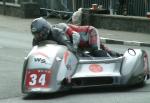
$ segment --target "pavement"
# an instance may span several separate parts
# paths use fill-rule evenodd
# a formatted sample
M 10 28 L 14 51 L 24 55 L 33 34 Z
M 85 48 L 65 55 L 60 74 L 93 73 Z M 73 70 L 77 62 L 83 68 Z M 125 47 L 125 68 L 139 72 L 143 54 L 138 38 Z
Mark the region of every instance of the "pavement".
M 101 36 L 101 40 L 103 43 L 110 44 L 118 44 L 122 45 L 139 46 L 143 46 L 150 47 L 150 34 L 134 32 L 121 31 L 113 30 L 99 29 L 98 27 L 98 30 Z M 0 22 L 1 20 L 0 26 L 0 30 L 4 28 L 12 31 L 16 31 L 26 33 L 30 33 L 30 25 L 32 21 L 35 18 L 29 19 L 21 18 L 17 17 L 13 17 L 9 16 L 0 15 Z M 66 22 L 66 20 L 64 20 L 56 18 L 50 18 L 47 20 L 53 24 L 62 22 Z
M 103 43 L 110 44 L 118 44 L 122 45 L 137 46 L 141 46 L 150 47 L 150 34 L 142 33 L 132 32 L 122 31 L 110 30 L 102 29 L 98 29 L 102 37 L 101 39 Z

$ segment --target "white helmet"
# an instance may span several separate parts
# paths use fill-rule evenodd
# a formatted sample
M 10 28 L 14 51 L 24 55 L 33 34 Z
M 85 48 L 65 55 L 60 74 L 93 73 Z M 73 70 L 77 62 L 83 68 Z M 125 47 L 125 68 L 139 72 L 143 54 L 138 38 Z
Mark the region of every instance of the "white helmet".
M 82 15 L 82 8 L 79 8 L 78 11 L 74 12 L 72 16 L 72 23 L 76 25 L 81 25 Z

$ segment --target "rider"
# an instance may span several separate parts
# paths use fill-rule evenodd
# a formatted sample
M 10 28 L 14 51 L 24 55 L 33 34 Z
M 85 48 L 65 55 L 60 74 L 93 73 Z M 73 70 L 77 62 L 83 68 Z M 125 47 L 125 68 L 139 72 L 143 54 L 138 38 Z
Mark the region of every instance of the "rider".
M 99 36 L 97 29 L 92 26 L 80 26 L 73 24 L 69 24 L 61 23 L 53 25 L 53 26 L 44 19 L 44 18 L 41 17 L 34 20 L 33 21 L 31 25 L 31 31 L 34 37 L 33 40 L 33 46 L 36 45 L 38 45 L 39 42 L 43 40 L 52 40 L 56 41 L 60 44 L 66 45 L 71 51 L 76 52 L 76 50 L 80 49 L 81 50 L 88 49 L 90 53 L 94 56 L 99 56 L 101 55 L 100 52 L 98 52 L 100 49 L 105 50 L 112 56 L 119 56 L 119 54 L 114 52 L 113 52 L 105 47 L 100 41 Z
M 73 47 L 71 42 L 70 41 L 68 36 L 63 33 L 65 32 L 60 29 L 53 26 L 42 17 L 38 18 L 37 18 L 32 21 L 31 26 L 31 30 L 33 37 L 32 45 L 34 46 L 37 45 L 42 41 L 47 40 L 51 40 L 55 41 L 59 44 L 66 45 L 68 48 L 69 49 L 74 52 L 76 52 L 76 51 Z

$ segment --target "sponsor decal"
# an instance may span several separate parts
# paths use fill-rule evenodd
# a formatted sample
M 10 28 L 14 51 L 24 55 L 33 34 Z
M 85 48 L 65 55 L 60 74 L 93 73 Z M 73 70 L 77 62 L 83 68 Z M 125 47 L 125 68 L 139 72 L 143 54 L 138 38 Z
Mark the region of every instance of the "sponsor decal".
M 68 56 L 69 56 L 69 52 L 67 50 L 64 54 L 64 60 L 65 64 L 66 64 Z
M 89 69 L 90 71 L 95 73 L 100 72 L 104 71 L 103 70 L 103 67 L 97 64 L 91 64 L 89 67 Z
M 34 58 L 35 63 L 36 62 L 38 62 L 42 63 L 47 64 L 45 59 L 39 58 Z
M 27 89 L 32 88 L 48 88 L 50 81 L 51 75 L 51 71 L 49 70 L 29 70 L 29 68 L 26 72 L 26 78 L 25 82 L 26 86 Z
M 48 64 L 46 60 L 46 59 L 41 58 L 37 57 L 36 58 L 35 56 L 34 61 L 37 62 L 44 64 Z M 40 55 L 44 57 L 49 58 L 47 55 L 41 52 L 37 52 L 33 54 L 36 55 Z
M 64 62 L 66 66 L 67 70 L 71 71 L 76 67 L 77 61 L 75 57 L 67 51 L 64 53 Z

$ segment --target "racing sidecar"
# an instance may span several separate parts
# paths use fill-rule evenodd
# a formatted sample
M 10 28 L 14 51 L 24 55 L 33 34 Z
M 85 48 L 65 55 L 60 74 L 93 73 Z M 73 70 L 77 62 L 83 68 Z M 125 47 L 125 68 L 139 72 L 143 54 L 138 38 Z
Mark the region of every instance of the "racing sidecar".
M 43 43 L 41 44 L 33 47 L 29 54 L 25 58 L 23 69 L 22 78 L 22 92 L 25 93 L 51 93 L 55 92 L 72 88 L 89 87 L 107 85 L 131 85 L 143 83 L 145 80 L 149 79 L 149 69 L 148 58 L 147 54 L 144 50 L 138 49 L 129 49 L 122 55 L 124 56 L 116 57 L 107 56 L 107 55 L 99 57 L 85 56 L 80 56 L 74 55 L 71 51 L 70 52 L 66 46 L 55 44 Z

